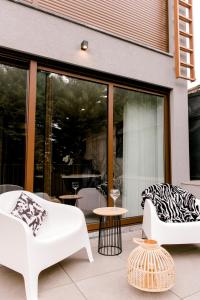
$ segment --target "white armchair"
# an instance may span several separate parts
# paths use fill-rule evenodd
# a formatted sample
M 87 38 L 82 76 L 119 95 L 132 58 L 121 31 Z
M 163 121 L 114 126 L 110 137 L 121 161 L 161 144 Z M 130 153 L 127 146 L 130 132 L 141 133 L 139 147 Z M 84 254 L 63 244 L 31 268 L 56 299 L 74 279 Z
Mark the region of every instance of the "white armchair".
M 157 241 L 160 245 L 165 244 L 181 244 L 200 243 L 200 221 L 192 222 L 172 223 L 168 223 L 164 222 L 159 219 L 157 214 L 156 209 L 151 200 L 147 199 L 145 200 L 144 211 L 142 229 L 148 239 L 152 239 Z M 200 200 L 196 200 L 196 201 L 200 208 Z
M 27 191 L 23 191 L 47 211 L 48 215 L 38 232 L 36 237 L 33 236 L 32 230 L 28 227 L 26 223 L 10 214 L 17 201 L 22 191 L 12 191 L 0 195 L 0 238 L 1 242 L 0 251 L 0 264 L 1 264 L 22 274 L 24 278 L 27 300 L 38 300 L 38 274 L 44 269 L 64 259 L 82 248 L 85 248 L 90 262 L 94 261 L 93 260 L 87 229 L 84 216 L 80 209 L 76 207 L 50 202 L 41 198 L 34 194 Z

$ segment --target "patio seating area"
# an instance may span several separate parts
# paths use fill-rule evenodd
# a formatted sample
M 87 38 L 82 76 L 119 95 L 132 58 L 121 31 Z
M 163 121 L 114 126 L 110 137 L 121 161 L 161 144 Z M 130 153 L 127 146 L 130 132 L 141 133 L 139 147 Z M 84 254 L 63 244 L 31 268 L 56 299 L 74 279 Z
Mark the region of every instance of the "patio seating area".
M 117 256 L 104 256 L 97 253 L 97 233 L 91 233 L 90 238 L 94 259 L 94 263 L 89 263 L 85 250 L 80 251 L 57 264 L 41 272 L 39 279 L 39 300 L 54 300 L 52 299 L 64 300 L 68 299 L 73 300 L 93 300 L 97 299 L 112 300 L 148 299 L 171 300 L 183 299 L 190 300 L 196 300 L 200 298 L 200 268 L 198 268 L 200 261 L 200 245 L 195 244 L 166 246 L 167 251 L 171 254 L 174 260 L 176 269 L 176 284 L 172 289 L 166 292 L 158 293 L 149 293 L 138 290 L 128 284 L 127 279 L 127 260 L 129 255 L 133 248 L 138 245 L 132 242 L 133 237 L 141 237 L 142 233 L 140 224 L 132 227 L 123 228 L 122 232 L 123 242 L 123 250 L 121 254 Z M 23 279 L 21 275 L 0 265 L 0 299 L 11 300 L 26 300 Z

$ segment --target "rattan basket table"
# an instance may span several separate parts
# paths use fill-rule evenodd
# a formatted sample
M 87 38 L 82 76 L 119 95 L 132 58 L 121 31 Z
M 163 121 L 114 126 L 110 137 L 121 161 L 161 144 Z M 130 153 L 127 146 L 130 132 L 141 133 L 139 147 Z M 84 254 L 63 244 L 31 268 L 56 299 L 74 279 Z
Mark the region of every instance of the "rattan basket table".
M 121 227 L 121 216 L 126 213 L 127 213 L 127 209 L 118 207 L 100 207 L 102 208 L 97 208 L 93 210 L 94 213 L 98 215 L 100 220 L 99 223 L 99 230 L 98 249 L 98 253 L 102 254 L 103 255 L 110 256 L 119 255 L 122 251 Z
M 175 269 L 174 262 L 170 254 L 163 247 L 159 246 L 157 242 L 153 240 L 134 239 L 134 241 L 140 245 L 134 249 L 129 256 L 128 261 L 128 283 L 133 286 L 141 290 L 151 292 L 160 292 L 165 291 L 171 288 L 175 283 Z

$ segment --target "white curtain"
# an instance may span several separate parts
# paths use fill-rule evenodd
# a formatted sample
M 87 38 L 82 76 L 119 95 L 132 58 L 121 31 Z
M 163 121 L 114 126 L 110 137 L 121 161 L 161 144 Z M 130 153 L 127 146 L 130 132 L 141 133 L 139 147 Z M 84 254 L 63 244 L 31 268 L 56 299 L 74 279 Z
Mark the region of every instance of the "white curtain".
M 164 99 L 153 95 L 131 92 L 124 107 L 123 118 L 123 185 L 122 206 L 128 208 L 128 214 L 125 216 L 137 216 L 142 214 L 141 203 L 141 194 L 144 189 L 154 183 L 164 182 L 164 112 Z

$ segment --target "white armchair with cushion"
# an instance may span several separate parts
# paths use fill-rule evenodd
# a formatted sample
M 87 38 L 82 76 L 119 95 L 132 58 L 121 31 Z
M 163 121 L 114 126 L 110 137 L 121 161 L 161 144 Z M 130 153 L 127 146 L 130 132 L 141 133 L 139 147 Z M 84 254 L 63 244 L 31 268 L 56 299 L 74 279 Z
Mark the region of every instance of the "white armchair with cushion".
M 94 261 L 93 260 L 87 229 L 84 216 L 80 209 L 76 207 L 50 202 L 41 198 L 34 194 L 24 190 L 25 196 L 29 197 L 47 212 L 47 216 L 43 221 L 35 237 L 30 227 L 22 220 L 11 214 L 16 205 L 18 199 L 21 195 L 22 191 L 11 191 L 0 195 L 0 238 L 1 242 L 0 251 L 0 264 L 1 264 L 22 274 L 24 278 L 27 300 L 38 300 L 38 276 L 41 271 L 73 254 L 82 248 L 85 248 L 90 262 Z
M 200 208 L 200 200 L 195 198 L 193 195 L 188 192 L 183 190 L 179 187 L 166 184 L 157 184 L 148 188 L 142 193 L 144 210 L 142 229 L 147 238 L 150 239 L 157 240 L 160 245 L 165 244 L 179 244 L 200 243 Z M 167 206 L 165 200 L 171 198 L 177 202 L 175 207 L 173 201 L 169 201 Z M 154 205 L 156 200 L 158 205 Z M 187 209 L 189 204 L 189 210 Z

